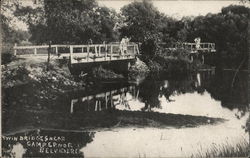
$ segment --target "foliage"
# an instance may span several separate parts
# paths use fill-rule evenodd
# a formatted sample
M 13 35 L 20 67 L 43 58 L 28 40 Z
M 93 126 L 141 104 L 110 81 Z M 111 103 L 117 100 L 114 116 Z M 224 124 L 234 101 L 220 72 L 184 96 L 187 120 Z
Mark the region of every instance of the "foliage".
M 13 17 L 9 15 L 10 13 L 14 11 L 15 7 L 15 6 L 19 5 L 18 1 L 12 0 L 14 1 L 7 2 L 9 1 L 5 1 L 1 2 L 1 11 L 2 11 L 0 15 L 1 23 L 1 33 L 2 51 L 1 64 L 6 64 L 10 62 L 14 59 L 13 54 L 13 47 L 15 43 L 19 44 L 20 43 L 28 39 L 29 39 L 30 35 L 27 31 L 20 30 L 16 30 L 14 24 L 13 26 L 13 21 L 14 21 Z
M 157 24 L 161 17 L 160 12 L 154 7 L 152 3 L 149 2 L 144 0 L 145 1 L 139 2 L 136 1 L 126 6 L 125 6 L 121 9 L 122 13 L 122 14 L 125 18 L 126 27 L 121 28 L 122 34 L 122 35 L 126 35 L 130 36 L 132 41 L 135 41 L 142 42 L 146 40 L 147 34 L 153 34 L 157 32 Z
M 101 66 L 100 67 L 96 67 L 92 69 L 92 75 L 95 79 L 104 80 L 117 79 L 121 79 L 125 77 L 121 76 L 123 75 L 117 74 L 111 70 L 105 69 Z
M 1 56 L 1 64 L 4 65 L 9 63 L 15 59 L 14 55 L 12 53 L 8 53 L 4 52 Z M 8 51 L 6 49 L 3 51 Z
M 151 72 L 157 73 L 164 72 L 169 74 L 170 75 L 175 73 L 178 74 L 184 74 L 188 72 L 192 72 L 197 70 L 199 64 L 193 63 L 192 64 L 187 55 L 188 54 L 186 50 L 179 49 L 177 50 L 170 50 L 160 49 L 158 54 L 157 54 L 152 58 L 144 58 L 145 64 L 146 62 Z
M 248 53 L 248 45 L 247 41 L 248 37 L 248 23 L 250 16 L 250 9 L 244 6 L 232 5 L 222 8 L 221 13 L 215 14 L 210 13 L 205 16 L 199 16 L 194 18 L 193 20 L 189 19 L 182 19 L 182 23 L 184 23 L 184 27 L 178 32 L 186 37 L 186 41 L 193 42 L 194 38 L 201 36 L 202 42 L 214 42 L 216 45 L 216 50 L 217 50 L 216 54 L 218 59 L 218 63 L 226 63 L 229 61 L 226 65 L 235 65 L 234 68 L 243 60 L 241 59 L 247 58 Z
M 45 0 L 40 2 L 40 3 L 36 8 L 28 7 L 20 7 L 16 9 L 15 15 L 28 24 L 29 29 L 32 34 L 31 40 L 36 43 L 39 44 L 51 41 L 54 43 L 74 43 L 72 44 L 87 43 L 91 39 L 95 43 L 115 41 L 118 39 L 119 34 L 113 30 L 117 19 L 117 13 L 113 10 L 111 10 L 105 7 L 99 7 L 95 0 L 70 0 L 72 1 L 65 0 Z
M 22 30 L 18 30 L 14 29 L 13 21 L 14 21 L 13 17 L 8 14 L 11 14 L 15 9 L 15 7 L 19 5 L 18 1 L 14 1 L 14 0 L 10 2 L 4 1 L 1 4 L 1 6 L 2 14 L 0 14 L 1 24 L 1 30 L 2 40 L 4 44 L 15 43 L 19 43 L 23 40 L 25 40 L 29 38 L 29 36 L 28 32 Z
M 145 0 L 141 2 L 136 1 L 126 6 L 125 6 L 121 9 L 122 13 L 121 13 L 124 18 L 124 21 L 125 25 L 120 29 L 122 37 L 123 36 L 129 36 L 131 39 L 131 41 L 139 42 L 142 43 L 142 53 L 146 55 L 155 55 L 158 49 L 158 43 L 162 42 L 162 37 L 163 35 L 161 31 L 167 24 L 164 15 L 159 12 L 153 5 L 151 2 Z
M 50 39 L 48 39 L 46 27 L 47 27 L 44 10 L 43 5 L 44 4 L 41 4 L 34 8 L 29 6 L 24 7 L 19 5 L 16 9 L 14 13 L 14 15 L 24 22 L 28 25 L 29 31 L 31 34 L 30 40 L 34 43 L 37 44 L 45 43 Z M 42 3 L 41 1 L 40 3 Z

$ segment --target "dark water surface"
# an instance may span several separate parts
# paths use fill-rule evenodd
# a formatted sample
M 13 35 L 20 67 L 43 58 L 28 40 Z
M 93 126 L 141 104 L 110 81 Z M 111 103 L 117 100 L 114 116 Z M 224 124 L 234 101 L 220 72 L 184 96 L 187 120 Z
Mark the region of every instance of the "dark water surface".
M 202 72 L 195 74 L 169 78 L 147 77 L 144 81 L 116 82 L 104 83 L 96 85 L 83 91 L 69 92 L 58 97 L 45 104 L 37 102 L 41 107 L 34 106 L 33 108 L 22 105 L 13 104 L 11 100 L 3 116 L 3 130 L 4 135 L 3 139 L 4 155 L 9 156 L 16 154 L 16 157 L 20 156 L 32 157 L 36 156 L 81 157 L 155 157 L 190 156 L 198 154 L 202 155 L 214 147 L 222 148 L 226 145 L 234 146 L 240 143 L 245 142 L 249 143 L 249 136 L 245 128 L 246 122 L 249 116 L 248 97 L 247 86 L 248 76 L 247 72 L 240 72 L 233 81 L 235 71 L 217 71 L 214 74 L 210 72 Z M 6 92 L 6 96 L 11 96 L 10 92 Z

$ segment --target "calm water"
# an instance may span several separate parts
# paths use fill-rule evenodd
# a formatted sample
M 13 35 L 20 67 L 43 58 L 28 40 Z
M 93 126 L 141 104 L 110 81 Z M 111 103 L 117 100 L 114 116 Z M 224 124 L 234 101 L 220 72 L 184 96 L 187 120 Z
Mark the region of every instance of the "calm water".
M 6 155 L 16 154 L 16 156 L 45 156 L 52 155 L 62 157 L 74 156 L 83 157 L 171 157 L 185 157 L 199 154 L 203 155 L 214 147 L 222 148 L 225 145 L 234 146 L 245 141 L 249 142 L 249 136 L 245 128 L 249 114 L 247 84 L 248 74 L 244 72 L 239 73 L 232 85 L 234 71 L 216 71 L 216 73 L 202 72 L 196 74 L 174 78 L 166 78 L 148 77 L 142 81 L 102 83 L 86 89 L 85 91 L 71 92 L 59 96 L 47 103 L 35 102 L 41 106 L 26 106 L 10 103 L 4 115 L 4 133 L 3 144 Z M 9 91 L 5 95 L 11 95 Z

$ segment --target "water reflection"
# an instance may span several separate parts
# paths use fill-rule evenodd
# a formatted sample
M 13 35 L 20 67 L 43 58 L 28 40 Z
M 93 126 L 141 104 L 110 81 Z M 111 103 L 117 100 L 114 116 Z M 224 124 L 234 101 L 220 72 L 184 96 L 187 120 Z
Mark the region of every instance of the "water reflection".
M 136 86 L 132 85 L 118 89 L 112 90 L 104 90 L 101 92 L 91 95 L 89 95 L 72 99 L 71 98 L 70 109 L 70 113 L 77 112 L 95 111 L 99 111 L 110 110 L 114 109 L 119 105 L 125 106 L 126 109 L 130 109 L 130 105 L 127 103 L 133 99 L 139 98 L 138 97 L 139 91 Z M 132 93 L 133 97 L 131 98 L 130 99 Z
M 63 95 L 56 100 L 51 102 L 50 106 L 46 106 L 46 111 L 34 112 L 18 106 L 19 111 L 15 110 L 10 110 L 5 113 L 4 124 L 4 129 L 8 129 L 6 133 L 30 129 L 30 127 L 39 129 L 43 128 L 58 129 L 63 129 L 68 131 L 77 130 L 92 130 L 100 132 L 87 133 L 83 132 L 75 137 L 76 138 L 86 135 L 83 140 L 77 140 L 76 144 L 82 144 L 77 147 L 81 153 L 76 156 L 99 157 L 165 157 L 179 156 L 182 157 L 191 156 L 197 154 L 203 154 L 215 147 L 222 148 L 226 145 L 235 146 L 245 140 L 249 145 L 249 136 L 245 131 L 245 127 L 249 113 L 249 108 L 247 104 L 247 74 L 243 73 L 239 73 L 233 85 L 231 84 L 233 72 L 223 72 L 212 74 L 209 72 L 201 72 L 180 78 L 157 79 L 147 78 L 140 83 L 107 83 L 95 86 L 83 91 L 67 93 Z M 38 151 L 32 149 L 32 153 L 24 144 L 15 143 L 5 148 L 13 153 L 18 150 L 25 155 L 29 155 Z M 214 118 L 222 118 L 228 120 L 224 122 Z M 69 137 L 75 133 L 66 132 Z M 220 123 L 214 125 L 218 120 Z
M 237 151 L 240 145 L 247 151 L 249 140 L 249 136 L 245 128 L 249 113 L 248 107 L 243 100 L 238 99 L 247 94 L 244 87 L 236 87 L 246 83 L 242 78 L 239 78 L 240 85 L 230 88 L 230 94 L 236 94 L 233 98 L 222 98 L 222 100 L 217 99 L 229 92 L 223 90 L 221 95 L 217 95 L 214 100 L 214 87 L 205 88 L 216 80 L 205 73 L 199 73 L 195 76 L 192 76 L 186 80 L 178 81 L 165 80 L 163 81 L 155 81 L 145 80 L 138 88 L 138 97 L 135 97 L 134 92 L 129 91 L 125 95 L 128 101 L 126 105 L 120 104 L 114 107 L 120 110 L 143 111 L 151 111 L 163 113 L 181 114 L 197 116 L 220 117 L 229 120 L 222 124 L 201 126 L 199 128 L 169 129 L 164 129 L 146 128 L 142 129 L 134 128 L 116 128 L 115 131 L 101 131 L 96 133 L 96 139 L 81 150 L 89 157 L 95 156 L 100 157 L 120 157 L 124 156 L 133 157 L 176 157 L 205 156 L 210 152 L 216 154 L 222 152 L 227 148 L 231 148 Z M 229 80 L 221 87 L 228 87 Z M 240 89 L 244 89 L 237 94 L 233 91 Z M 220 80 L 218 83 L 212 83 L 217 86 L 222 84 Z M 98 147 L 98 153 L 91 152 Z M 233 101 L 232 105 L 226 103 Z M 225 77 L 219 79 L 225 81 Z M 237 107 L 240 103 L 242 105 Z M 232 79 L 227 77 L 228 80 Z
M 75 95 L 72 95 L 70 103 L 70 113 L 76 112 L 97 111 L 109 110 L 116 109 L 120 110 L 139 111 L 154 111 L 167 113 L 186 114 L 195 115 L 217 117 L 225 117 L 218 114 L 222 112 L 214 107 L 222 108 L 223 104 L 217 98 L 210 94 L 212 88 L 207 88 L 211 83 L 211 79 L 213 82 L 213 76 L 209 73 L 205 73 L 203 72 L 188 76 L 181 80 L 176 80 L 171 79 L 167 80 L 153 80 L 149 78 L 145 80 L 140 84 L 131 84 L 119 85 L 113 90 L 114 84 L 106 84 L 104 88 L 99 89 L 99 91 L 95 93 L 85 93 L 81 95 L 78 93 L 76 98 Z M 247 103 L 245 105 L 242 111 L 247 111 Z M 208 109 L 206 110 L 200 110 L 198 109 Z
M 141 129 L 127 128 L 117 129 L 114 131 L 104 131 L 96 133 L 94 141 L 89 144 L 84 148 L 80 150 L 88 157 L 124 157 L 122 156 L 131 157 L 189 157 L 200 153 L 204 156 L 205 153 L 211 149 L 213 149 L 213 145 L 218 147 L 221 150 L 229 144 L 234 147 L 239 143 L 245 140 L 248 141 L 249 137 L 242 128 L 238 127 L 233 128 L 225 124 L 226 125 L 208 126 L 204 126 L 197 128 L 173 129 L 157 129 L 151 128 Z M 99 152 L 94 152 L 96 148 Z

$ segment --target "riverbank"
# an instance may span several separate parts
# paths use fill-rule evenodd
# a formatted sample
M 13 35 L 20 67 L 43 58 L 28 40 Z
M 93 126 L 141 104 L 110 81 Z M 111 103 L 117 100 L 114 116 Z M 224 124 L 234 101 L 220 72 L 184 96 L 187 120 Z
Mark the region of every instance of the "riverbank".
M 2 103 L 3 115 L 8 110 L 7 108 L 11 107 L 17 109 L 20 107 L 30 109 L 36 109 L 38 110 L 45 109 L 53 104 L 58 97 L 68 91 L 83 89 L 87 86 L 85 82 L 79 81 L 75 81 L 73 77 L 70 73 L 68 67 L 65 65 L 61 65 L 57 60 L 51 60 L 50 64 L 47 64 L 46 59 L 42 58 L 27 58 L 23 59 L 18 59 L 13 61 L 7 65 L 2 66 L 2 73 L 1 77 L 2 83 Z
M 38 58 L 21 58 L 17 59 L 6 65 L 2 66 L 2 87 L 5 88 L 9 88 L 16 87 L 22 85 L 29 84 L 33 84 L 37 85 L 38 84 L 44 87 L 45 88 L 50 89 L 54 91 L 63 92 L 70 89 L 78 88 L 84 85 L 84 83 L 82 82 L 76 82 L 71 74 L 67 66 L 68 65 L 62 64 L 56 60 L 51 60 L 49 64 L 48 62 L 47 64 L 46 59 L 37 57 Z

